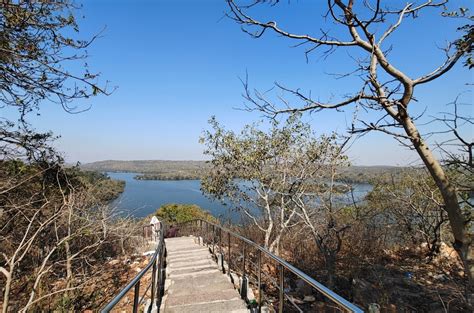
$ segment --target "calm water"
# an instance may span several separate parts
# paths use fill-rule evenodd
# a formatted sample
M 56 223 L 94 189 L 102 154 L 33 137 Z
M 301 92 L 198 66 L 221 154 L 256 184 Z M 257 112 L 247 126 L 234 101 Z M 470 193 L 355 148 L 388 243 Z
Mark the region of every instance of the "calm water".
M 156 211 L 161 205 L 169 203 L 190 204 L 196 204 L 218 218 L 228 219 L 230 215 L 230 219 L 235 222 L 239 220 L 239 213 L 233 212 L 229 206 L 224 205 L 218 201 L 210 199 L 203 195 L 200 189 L 200 180 L 172 180 L 168 181 L 154 180 L 135 180 L 136 173 L 107 173 L 111 178 L 126 181 L 125 189 L 121 196 L 113 202 L 113 206 L 117 207 L 119 210 L 127 212 L 136 217 L 144 217 Z M 354 187 L 354 193 L 356 200 L 362 199 L 373 187 L 368 184 L 356 184 Z
M 213 215 L 217 217 L 228 217 L 229 207 L 224 205 L 218 201 L 212 200 L 203 195 L 200 189 L 200 180 L 139 180 L 133 179 L 138 173 L 107 173 L 111 178 L 126 181 L 125 189 L 121 196 L 113 202 L 113 206 L 115 206 L 120 210 L 132 213 L 133 216 L 140 217 L 146 216 L 154 212 L 161 206 L 168 203 L 189 204 L 195 204 L 208 211 Z M 234 211 L 234 220 L 237 215 Z

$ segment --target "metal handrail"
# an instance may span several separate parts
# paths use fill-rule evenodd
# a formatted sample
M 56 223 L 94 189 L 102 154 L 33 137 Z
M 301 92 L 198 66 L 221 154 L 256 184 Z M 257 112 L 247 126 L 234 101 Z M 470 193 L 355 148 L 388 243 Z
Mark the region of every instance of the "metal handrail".
M 197 219 L 181 224 L 185 224 L 199 222 L 202 230 L 202 223 L 205 223 L 208 232 L 211 225 L 215 234 L 216 228 L 228 234 L 228 251 L 229 257 L 228 261 L 229 271 L 230 273 L 230 236 L 231 236 L 240 240 L 246 244 L 254 248 L 258 251 L 258 262 L 259 264 L 258 275 L 259 313 L 261 308 L 261 253 L 262 253 L 279 264 L 279 285 L 280 295 L 279 312 L 283 312 L 283 304 L 285 295 L 284 288 L 284 269 L 288 270 L 324 295 L 338 305 L 350 312 L 359 313 L 363 313 L 364 311 L 354 304 L 345 299 L 294 266 L 290 264 L 283 259 L 275 255 L 265 248 L 250 240 L 232 231 L 217 224 L 201 219 Z M 243 250 L 243 271 L 244 280 L 245 278 L 245 244 Z M 221 250 L 222 252 L 222 233 L 220 233 Z M 215 245 L 214 240 L 212 245 Z
M 131 289 L 134 288 L 134 292 L 133 311 L 134 313 L 138 312 L 139 301 L 140 283 L 141 278 L 152 268 L 151 297 L 151 302 L 147 312 L 150 312 L 155 301 L 157 300 L 157 307 L 161 298 L 161 288 L 163 285 L 163 259 L 165 251 L 164 231 L 164 225 L 160 220 L 159 225 L 160 225 L 159 229 L 158 242 L 156 250 L 147 266 L 136 275 L 129 284 L 126 285 L 106 306 L 101 309 L 100 313 L 105 313 L 110 312 Z M 151 286 L 147 286 L 145 293 L 146 293 Z M 155 292 L 156 294 L 156 299 L 155 298 Z

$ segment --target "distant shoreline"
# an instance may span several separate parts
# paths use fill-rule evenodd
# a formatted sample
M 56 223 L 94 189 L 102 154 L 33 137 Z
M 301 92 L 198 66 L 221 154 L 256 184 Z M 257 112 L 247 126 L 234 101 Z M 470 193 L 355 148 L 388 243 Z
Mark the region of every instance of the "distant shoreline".
M 80 165 L 81 169 L 103 172 L 114 172 L 133 173 L 137 174 L 134 178 L 137 180 L 198 180 L 204 178 L 212 166 L 206 161 L 179 161 L 149 160 L 123 161 L 107 160 Z M 351 166 L 346 168 L 341 168 L 341 173 L 338 178 L 339 182 L 350 184 L 355 183 L 373 183 L 375 179 L 378 179 L 384 175 L 388 177 L 397 176 L 401 172 L 408 169 L 407 167 L 383 166 Z

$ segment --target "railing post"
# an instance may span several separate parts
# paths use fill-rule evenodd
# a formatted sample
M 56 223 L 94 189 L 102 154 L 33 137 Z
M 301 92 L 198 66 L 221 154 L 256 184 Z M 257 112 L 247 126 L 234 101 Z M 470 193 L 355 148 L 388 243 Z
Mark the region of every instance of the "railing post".
M 160 283 L 162 278 L 161 277 L 162 274 L 161 269 L 162 265 L 161 260 L 160 254 L 161 256 L 161 249 L 160 251 L 157 260 L 157 273 L 156 286 L 157 284 L 156 292 L 156 296 L 157 302 L 159 298 L 160 300 L 160 291 L 161 293 Z
M 212 225 L 212 254 L 215 255 L 215 227 L 216 226 Z
M 228 234 L 228 274 L 230 277 L 231 273 L 231 268 L 230 270 L 231 264 L 231 246 L 230 231 Z
M 246 299 L 247 297 L 247 286 L 246 267 L 245 269 L 246 263 L 246 246 L 244 241 L 243 244 L 243 267 L 242 269 L 243 271 L 241 284 L 240 293 L 242 299 Z
M 200 236 L 203 237 L 203 225 L 202 220 L 199 220 L 200 228 Z
M 262 295 L 261 278 L 261 273 L 262 267 L 261 256 L 261 252 L 259 249 L 257 253 L 258 259 L 258 311 L 259 313 L 261 312 L 262 302 Z
M 219 251 L 221 255 L 223 251 L 222 250 L 222 230 L 223 229 L 219 228 L 219 241 L 218 246 L 219 244 Z
M 155 262 L 153 264 L 152 277 L 151 294 L 151 301 L 150 305 L 148 309 L 148 312 L 152 312 L 151 311 L 154 305 L 156 285 L 156 259 Z
M 133 309 L 133 313 L 137 313 L 138 311 L 139 292 L 140 290 L 140 281 L 138 281 L 134 288 L 134 294 Z
M 284 269 L 283 265 L 280 264 L 279 267 L 279 313 L 283 313 L 284 303 Z

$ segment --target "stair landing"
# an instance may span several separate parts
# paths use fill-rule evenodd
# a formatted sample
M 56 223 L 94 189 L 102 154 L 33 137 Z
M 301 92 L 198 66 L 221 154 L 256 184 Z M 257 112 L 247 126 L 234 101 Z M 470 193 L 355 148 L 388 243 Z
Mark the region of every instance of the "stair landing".
M 239 292 L 235 289 L 228 276 L 219 271 L 218 267 L 207 247 L 201 246 L 195 242 L 196 238 L 192 237 L 165 238 L 167 251 L 167 261 L 165 291 L 160 312 L 173 313 L 204 312 L 216 313 L 219 312 L 240 313 L 249 312 L 244 302 L 240 297 Z

